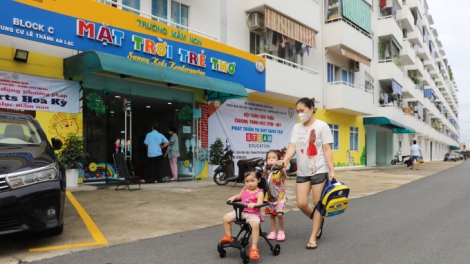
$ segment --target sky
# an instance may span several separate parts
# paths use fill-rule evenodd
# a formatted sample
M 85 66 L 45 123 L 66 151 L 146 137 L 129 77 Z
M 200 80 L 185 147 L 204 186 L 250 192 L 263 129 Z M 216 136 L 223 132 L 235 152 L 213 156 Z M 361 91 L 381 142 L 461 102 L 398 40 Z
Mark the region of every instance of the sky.
M 457 94 L 459 102 L 458 115 L 460 130 L 460 142 L 470 142 L 470 90 L 467 86 L 470 82 L 470 74 L 468 71 L 470 64 L 470 52 L 469 48 L 470 40 L 470 33 L 468 20 L 466 18 L 470 11 L 469 0 L 426 0 L 429 8 L 429 13 L 432 17 L 434 22 L 433 28 L 437 28 L 438 38 L 441 42 L 450 66 L 459 91 Z

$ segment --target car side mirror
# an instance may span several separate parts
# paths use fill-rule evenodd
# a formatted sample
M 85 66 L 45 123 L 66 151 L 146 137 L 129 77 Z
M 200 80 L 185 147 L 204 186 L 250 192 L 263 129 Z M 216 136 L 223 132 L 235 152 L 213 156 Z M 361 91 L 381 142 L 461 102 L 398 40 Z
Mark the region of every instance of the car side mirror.
M 54 138 L 52 138 L 51 141 L 52 141 L 52 145 L 54 150 L 59 150 L 61 149 L 63 144 L 61 140 Z

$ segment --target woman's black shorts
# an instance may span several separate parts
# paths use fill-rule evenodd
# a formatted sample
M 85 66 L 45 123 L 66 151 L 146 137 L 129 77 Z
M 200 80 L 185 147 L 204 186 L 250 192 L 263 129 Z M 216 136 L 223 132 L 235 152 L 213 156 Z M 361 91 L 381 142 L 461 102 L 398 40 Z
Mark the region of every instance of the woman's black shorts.
M 319 184 L 325 181 L 328 177 L 328 173 L 320 173 L 315 175 L 309 176 L 297 176 L 296 179 L 296 183 L 302 183 L 310 181 L 310 184 L 313 185 Z

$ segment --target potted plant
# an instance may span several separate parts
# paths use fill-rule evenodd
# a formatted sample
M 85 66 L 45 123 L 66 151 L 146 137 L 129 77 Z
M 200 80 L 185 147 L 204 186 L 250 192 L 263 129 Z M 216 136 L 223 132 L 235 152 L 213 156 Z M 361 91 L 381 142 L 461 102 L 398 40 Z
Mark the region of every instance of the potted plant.
M 216 138 L 215 142 L 210 145 L 209 150 L 209 172 L 208 170 L 209 177 L 212 177 L 213 172 L 215 169 L 219 164 L 224 152 L 223 142 L 220 138 Z
M 83 138 L 74 134 L 69 134 L 64 143 L 63 148 L 59 151 L 58 156 L 58 160 L 66 170 L 66 178 L 67 186 L 77 186 L 78 180 L 78 169 L 82 167 L 82 164 L 86 164 L 88 154 L 83 151 Z

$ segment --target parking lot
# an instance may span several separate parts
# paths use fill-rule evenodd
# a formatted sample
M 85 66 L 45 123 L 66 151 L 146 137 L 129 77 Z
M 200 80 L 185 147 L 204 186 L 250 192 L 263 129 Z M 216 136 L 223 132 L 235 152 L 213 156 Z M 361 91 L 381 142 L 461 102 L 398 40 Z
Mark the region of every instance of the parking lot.
M 142 185 L 142 190 L 130 192 L 126 190 L 115 191 L 113 187 L 104 184 L 92 185 L 82 185 L 68 191 L 65 209 L 65 228 L 63 234 L 55 237 L 43 237 L 38 234 L 16 234 L 0 237 L 0 263 L 20 263 L 65 254 L 76 251 L 119 244 L 191 230 L 212 226 L 220 224 L 222 215 L 232 209 L 223 202 L 230 196 L 238 192 L 243 185 L 239 184 L 234 188 L 232 183 L 225 186 L 218 186 L 211 179 L 207 180 Z M 369 168 L 360 168 L 356 170 L 340 170 L 336 173 L 339 180 L 345 182 L 351 189 L 350 199 L 358 198 L 395 188 L 410 182 L 460 164 L 464 161 L 446 162 L 427 162 L 422 165 L 419 171 L 411 170 L 404 165 L 400 165 Z M 287 192 L 289 199 L 287 204 L 286 211 L 297 210 L 295 202 L 295 178 L 287 179 Z

